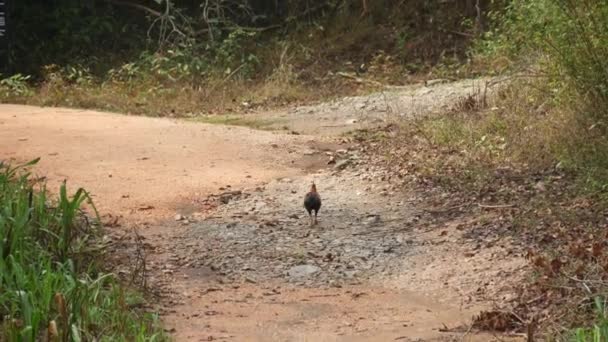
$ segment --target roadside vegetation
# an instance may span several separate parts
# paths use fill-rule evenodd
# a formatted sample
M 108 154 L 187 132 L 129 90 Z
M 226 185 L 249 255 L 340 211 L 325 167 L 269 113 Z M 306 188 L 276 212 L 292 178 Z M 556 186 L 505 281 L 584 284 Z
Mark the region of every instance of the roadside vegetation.
M 608 4 L 597 0 L 572 1 L 567 0 L 521 1 L 513 0 L 501 11 L 490 13 L 491 26 L 472 48 L 471 66 L 501 73 L 504 79 L 493 85 L 496 95 L 488 99 L 483 88 L 456 104 L 445 115 L 392 125 L 379 132 L 363 132 L 364 140 L 371 139 L 378 155 L 394 152 L 384 160 L 405 183 L 437 186 L 457 194 L 464 211 L 472 216 L 495 212 L 491 223 L 474 224 L 470 229 L 490 229 L 493 234 L 513 236 L 525 252 L 533 269 L 527 282 L 519 287 L 520 298 L 510 309 L 516 314 L 507 319 L 498 315 L 477 325 L 484 328 L 506 331 L 518 325 L 522 331 L 535 330 L 549 340 L 572 341 L 603 341 L 607 339 L 606 302 L 608 298 L 608 263 L 606 211 L 608 207 L 608 164 L 606 119 L 608 115 L 608 86 L 605 75 L 608 68 Z
M 33 166 L 34 162 L 14 167 L 0 162 L 0 341 L 162 341 L 166 339 L 156 317 L 143 312 L 140 307 L 143 302 L 142 293 L 121 285 L 112 273 L 104 272 L 108 265 L 103 263 L 107 245 L 96 217 L 89 218 L 82 210 L 83 205 L 88 204 L 90 211 L 96 213 L 87 192 L 81 188 L 70 196 L 65 183 L 59 190 L 57 198 L 50 198 L 44 184 L 38 181 L 27 172 L 27 167 Z
M 396 0 L 361 1 L 357 0 L 271 1 L 236 0 L 232 1 L 121 1 L 99 0 L 87 2 L 63 0 L 61 6 L 28 0 L 17 3 L 13 11 L 14 31 L 11 69 L 6 71 L 0 86 L 1 101 L 53 106 L 72 106 L 154 116 L 173 116 L 224 115 L 258 108 L 277 107 L 372 91 L 387 85 L 398 85 L 427 78 L 460 77 L 471 72 L 459 66 L 468 59 L 466 49 L 480 31 L 477 22 L 485 19 L 491 8 L 499 7 L 498 2 L 483 0 L 479 12 L 472 1 L 414 1 L 410 6 Z

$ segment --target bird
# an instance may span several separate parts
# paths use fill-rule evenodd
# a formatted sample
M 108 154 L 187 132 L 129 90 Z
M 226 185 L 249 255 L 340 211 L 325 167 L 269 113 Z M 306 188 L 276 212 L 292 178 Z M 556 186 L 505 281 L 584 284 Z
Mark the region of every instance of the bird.
M 310 225 L 317 224 L 317 215 L 320 209 L 322 204 L 320 195 L 317 191 L 316 185 L 313 181 L 310 190 L 306 195 L 304 199 L 304 206 L 308 213 L 310 218 Z M 314 210 L 314 222 L 313 220 L 312 213 Z

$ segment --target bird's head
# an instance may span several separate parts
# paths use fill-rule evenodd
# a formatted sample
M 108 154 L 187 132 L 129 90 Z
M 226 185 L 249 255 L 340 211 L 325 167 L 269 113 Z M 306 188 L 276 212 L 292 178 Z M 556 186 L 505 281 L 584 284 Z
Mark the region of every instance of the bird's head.
M 317 191 L 316 185 L 313 180 L 311 187 L 311 190 L 310 191 L 314 193 L 318 192 Z

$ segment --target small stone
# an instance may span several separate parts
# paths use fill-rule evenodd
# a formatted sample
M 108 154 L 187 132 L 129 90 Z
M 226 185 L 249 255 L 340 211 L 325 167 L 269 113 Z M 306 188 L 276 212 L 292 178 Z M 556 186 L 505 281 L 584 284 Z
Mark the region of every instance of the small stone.
M 346 278 L 351 279 L 355 278 L 357 275 L 357 271 L 345 271 L 344 273 L 346 277 Z
M 365 224 L 369 225 L 373 225 L 379 223 L 381 220 L 380 215 L 368 215 L 368 216 L 365 220 Z
M 343 170 L 351 164 L 351 160 L 347 159 L 343 159 L 335 163 L 335 168 L 341 170 Z
M 321 271 L 322 270 L 318 267 L 313 265 L 300 265 L 292 267 L 288 271 L 288 275 L 293 278 L 304 278 L 315 274 Z
M 342 285 L 338 282 L 334 280 L 330 280 L 329 282 L 329 286 L 336 288 L 342 288 Z
M 544 182 L 540 181 L 539 182 L 535 184 L 534 188 L 539 192 L 544 192 L 546 191 L 546 187 Z
M 174 217 L 175 221 L 181 221 L 185 218 L 180 214 L 176 214 Z

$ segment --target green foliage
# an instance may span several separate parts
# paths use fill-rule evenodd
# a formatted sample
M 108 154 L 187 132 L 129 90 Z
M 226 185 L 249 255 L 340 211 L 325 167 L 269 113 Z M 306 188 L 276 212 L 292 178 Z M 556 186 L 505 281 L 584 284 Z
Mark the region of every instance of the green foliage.
M 452 34 L 471 29 L 475 20 L 470 1 L 417 0 L 406 6 L 399 0 L 369 1 L 368 11 L 363 14 L 361 0 L 259 1 L 239 0 L 118 1 L 96 0 L 87 1 L 63 0 L 48 3 L 25 0 L 16 4 L 10 16 L 16 44 L 12 51 L 14 64 L 11 71 L 31 75 L 30 85 L 35 92 L 25 92 L 28 88 L 0 90 L 0 100 L 40 105 L 71 106 L 152 115 L 186 115 L 234 110 L 244 101 L 258 105 L 285 105 L 297 99 L 323 98 L 346 95 L 355 91 L 348 80 L 336 76 L 336 71 L 357 72 L 360 65 L 367 71 L 365 77 L 387 84 L 403 84 L 417 76 L 411 74 L 426 71 L 439 64 L 443 67 L 434 69 L 433 77 L 460 76 L 459 64 L 465 56 L 465 47 L 472 33 Z M 480 0 L 484 9 L 496 1 Z M 284 46 L 291 46 L 289 58 L 285 59 Z
M 249 55 L 240 55 L 249 44 L 246 38 L 254 36 L 256 32 L 240 30 L 239 25 L 252 26 L 269 24 L 264 13 L 256 15 L 247 0 L 240 0 L 229 2 L 217 0 L 208 2 L 192 1 L 151 2 L 134 6 L 132 2 L 94 0 L 90 1 L 66 0 L 47 2 L 25 0 L 16 2 L 9 14 L 9 27 L 12 44 L 10 51 L 11 71 L 40 76 L 44 65 L 54 65 L 68 69 L 76 64 L 79 71 L 87 70 L 87 75 L 105 75 L 108 70 L 116 69 L 116 65 L 127 64 L 138 59 L 149 62 L 164 76 L 187 75 L 200 75 L 213 61 L 213 56 L 218 54 L 218 60 L 226 67 L 236 68 L 243 63 L 255 64 L 254 58 Z M 70 75 L 80 80 L 83 75 Z
M 93 79 L 89 68 L 85 66 L 77 65 L 69 65 L 65 67 L 64 75 L 66 80 L 73 83 L 80 85 L 88 84 L 92 83 Z
M 605 76 L 608 69 L 608 3 L 601 0 L 544 0 L 536 1 L 514 0 L 508 7 L 504 14 L 493 13 L 494 19 L 499 21 L 497 28 L 487 34 L 484 45 L 487 53 L 507 53 L 512 56 L 525 56 L 532 54 L 538 58 L 541 65 L 551 76 L 551 86 L 569 89 L 575 95 L 593 104 L 593 108 L 585 108 L 581 113 L 603 121 L 608 113 L 608 80 Z
M 606 303 L 601 297 L 597 297 L 595 300 L 596 311 L 598 316 L 597 319 L 592 328 L 578 328 L 573 331 L 570 340 L 573 342 L 600 342 L 608 340 L 608 316 L 606 310 Z
M 249 77 L 253 75 L 256 66 L 259 62 L 256 56 L 251 52 L 255 44 L 256 32 L 251 32 L 238 28 L 229 33 L 227 37 L 218 45 L 215 54 L 215 61 L 217 66 L 224 67 L 226 74 L 230 74 L 237 68 L 242 69 L 242 74 Z
M 110 2 L 93 0 L 89 1 L 72 0 L 50 1 L 21 0 L 12 2 L 12 9 L 9 14 L 9 33 L 13 39 L 10 52 L 13 71 L 38 76 L 43 65 L 55 64 L 63 66 L 70 64 L 83 64 L 102 69 L 95 72 L 103 72 L 106 63 L 99 63 L 99 58 L 110 60 L 115 55 L 128 55 L 134 51 L 145 47 L 148 22 L 144 15 L 133 15 L 134 11 L 127 8 L 112 6 Z
M 608 2 L 600 0 L 543 0 L 535 1 L 513 0 L 507 8 L 506 12 L 492 14 L 496 27 L 487 34 L 480 48 L 485 55 L 497 58 L 508 55 L 512 61 L 528 65 L 534 63 L 544 80 L 542 88 L 546 95 L 544 100 L 556 108 L 547 119 L 555 124 L 559 121 L 565 138 L 555 141 L 552 148 L 561 165 L 576 171 L 581 175 L 588 190 L 602 192 L 608 189 L 608 155 L 605 151 L 608 146 L 608 37 Z
M 65 183 L 61 186 L 58 200 L 51 206 L 44 184 L 37 192 L 33 187 L 29 174 L 23 171 L 23 167 L 35 164 L 38 159 L 27 164 L 15 167 L 0 163 L 0 290 L 0 339 L 4 341 L 35 341 L 43 338 L 56 341 L 157 341 L 165 338 L 156 329 L 157 317 L 137 315 L 130 307 L 137 300 L 137 296 L 119 285 L 111 274 L 100 273 L 97 268 L 96 261 L 104 246 L 100 243 L 98 227 L 89 225 L 80 211 L 81 206 L 87 201 L 94 210 L 87 191 L 80 189 L 73 195 L 69 197 Z
M 31 89 L 28 83 L 30 76 L 25 76 L 21 74 L 15 74 L 7 78 L 0 79 L 0 96 L 4 98 L 12 98 L 16 97 L 27 96 L 31 94 Z
M 165 51 L 152 53 L 147 51 L 142 52 L 136 60 L 124 64 L 117 68 L 109 69 L 107 80 L 121 82 L 140 81 L 151 77 L 161 81 L 185 81 L 199 83 L 212 74 L 237 75 L 243 78 L 252 78 L 260 61 L 253 52 L 256 45 L 257 33 L 237 28 L 224 37 L 213 42 L 197 43 L 193 40 L 180 43 Z M 71 78 L 68 72 L 67 78 Z
M 151 77 L 156 78 L 161 81 L 167 80 L 171 81 L 200 79 L 205 75 L 209 67 L 208 59 L 205 54 L 197 53 L 195 47 L 182 45 L 166 51 L 165 53 L 155 53 L 143 52 L 138 60 L 134 62 L 126 64 L 118 69 L 113 77 L 117 76 L 122 79 L 143 79 L 147 77 Z
M 553 18 L 549 16 L 549 9 L 547 4 L 553 0 L 530 1 L 516 0 L 510 2 L 505 9 L 490 12 L 488 16 L 493 27 L 484 33 L 484 39 L 479 42 L 480 52 L 490 55 L 505 55 L 512 58 L 527 58 L 530 52 L 536 57 L 537 48 L 547 34 L 547 24 L 553 22 Z

